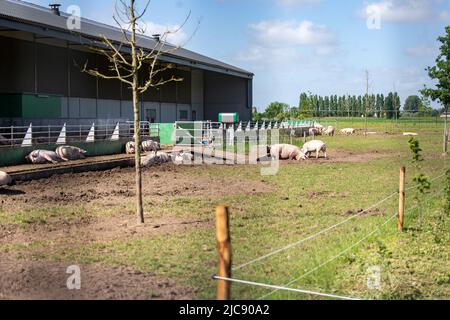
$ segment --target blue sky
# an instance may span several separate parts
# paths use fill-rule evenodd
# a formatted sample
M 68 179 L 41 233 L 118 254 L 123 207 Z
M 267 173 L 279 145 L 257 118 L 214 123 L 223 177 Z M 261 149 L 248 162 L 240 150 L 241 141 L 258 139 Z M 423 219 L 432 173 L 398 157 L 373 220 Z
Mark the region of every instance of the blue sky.
M 174 28 L 182 22 L 188 13 L 192 12 L 191 18 L 181 31 L 169 40 L 182 44 L 193 32 L 199 19 L 201 24 L 192 39 L 186 44 L 186 48 L 232 64 L 254 72 L 254 105 L 263 110 L 268 103 L 278 100 L 297 106 L 300 91 L 324 95 L 363 94 L 365 90 L 365 69 L 370 73 L 370 93 L 385 93 L 397 89 L 403 102 L 408 95 L 414 94 L 425 85 L 434 84 L 427 76 L 425 68 L 433 64 L 438 52 L 437 37 L 444 33 L 445 26 L 450 24 L 450 0 L 377 0 L 371 1 L 349 0 L 153 0 L 145 19 L 149 33 L 159 33 L 167 27 Z M 80 5 L 82 16 L 111 24 L 114 0 L 61 0 L 64 10 L 71 4 Z M 46 6 L 49 1 L 28 0 Z

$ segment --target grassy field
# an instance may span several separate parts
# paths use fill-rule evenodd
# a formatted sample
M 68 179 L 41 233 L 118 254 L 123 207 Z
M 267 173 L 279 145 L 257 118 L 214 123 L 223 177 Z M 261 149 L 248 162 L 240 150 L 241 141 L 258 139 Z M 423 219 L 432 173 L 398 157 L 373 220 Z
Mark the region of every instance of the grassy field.
M 68 264 L 122 266 L 174 280 L 179 286 L 194 288 L 192 297 L 198 299 L 214 299 L 216 284 L 210 277 L 216 272 L 216 261 L 214 223 L 214 207 L 218 204 L 227 204 L 231 211 L 231 230 L 234 266 L 238 266 L 317 232 L 346 219 L 397 191 L 399 167 L 407 166 L 407 187 L 413 185 L 412 178 L 420 172 L 431 178 L 441 175 L 449 168 L 448 156 L 442 156 L 442 126 L 431 123 L 420 127 L 404 125 L 400 130 L 418 132 L 424 158 L 419 167 L 412 163 L 406 137 L 399 135 L 385 135 L 342 137 L 325 137 L 332 158 L 328 160 L 283 164 L 276 176 L 260 176 L 260 166 L 200 166 L 181 168 L 175 174 L 195 181 L 199 180 L 220 181 L 222 186 L 193 195 L 166 194 L 145 199 L 147 223 L 160 219 L 173 219 L 177 221 L 205 221 L 202 226 L 134 237 L 88 240 L 82 238 L 64 237 L 49 240 L 44 237 L 27 241 L 0 241 L 0 253 L 19 259 L 63 262 Z M 394 216 L 398 207 L 398 195 L 394 196 L 372 209 L 326 233 L 292 248 L 233 272 L 234 278 L 276 285 L 284 285 L 296 280 L 291 287 L 361 298 L 376 299 L 450 299 L 450 213 L 444 210 L 446 198 L 444 189 L 450 182 L 443 177 L 432 182 L 430 192 L 415 199 L 416 189 L 407 191 L 405 232 L 397 233 Z M 133 198 L 129 197 L 116 206 L 94 202 L 71 205 L 42 203 L 39 209 L 24 204 L 19 210 L 0 207 L 0 226 L 16 233 L 32 234 L 38 225 L 45 224 L 47 228 L 59 229 L 62 221 L 74 227 L 82 220 L 94 217 L 113 218 L 127 212 L 132 216 Z M 319 299 L 315 296 L 278 291 L 237 284 L 232 285 L 232 297 L 238 299 Z M 367 287 L 367 269 L 374 266 L 381 269 L 381 287 L 378 291 Z M 372 122 L 369 130 L 384 132 L 384 124 Z M 339 127 L 357 127 L 354 122 L 340 122 Z M 302 141 L 294 140 L 300 146 Z M 220 192 L 229 189 L 233 192 Z

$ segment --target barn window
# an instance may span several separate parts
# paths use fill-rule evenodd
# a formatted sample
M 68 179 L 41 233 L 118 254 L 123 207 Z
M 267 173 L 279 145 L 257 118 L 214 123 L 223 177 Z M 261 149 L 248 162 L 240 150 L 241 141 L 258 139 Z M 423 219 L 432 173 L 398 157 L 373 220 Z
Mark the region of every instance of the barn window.
M 186 121 L 190 120 L 188 118 L 188 111 L 184 110 L 180 110 L 179 113 L 179 120 L 182 121 Z

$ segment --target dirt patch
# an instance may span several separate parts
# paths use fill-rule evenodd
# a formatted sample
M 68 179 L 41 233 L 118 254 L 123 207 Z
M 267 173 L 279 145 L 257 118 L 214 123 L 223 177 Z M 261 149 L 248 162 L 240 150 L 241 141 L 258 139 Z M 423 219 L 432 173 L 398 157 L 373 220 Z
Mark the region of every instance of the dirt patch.
M 19 182 L 0 197 L 0 204 L 4 210 L 15 212 L 23 205 L 61 204 L 66 205 L 85 203 L 97 203 L 107 205 L 123 204 L 127 201 L 133 201 L 135 183 L 134 179 L 133 168 L 125 168 L 106 171 L 56 175 L 50 178 L 25 182 Z M 143 191 L 145 200 L 161 199 L 161 196 L 198 197 L 220 197 L 242 193 L 247 194 L 253 194 L 274 191 L 274 187 L 260 182 L 241 179 L 237 181 L 233 178 L 208 177 L 185 174 L 199 169 L 196 167 L 178 167 L 171 164 L 143 169 Z M 231 183 L 239 183 L 239 188 L 230 188 Z
M 32 223 L 26 227 L 12 224 L 5 224 L 0 227 L 0 244 L 19 243 L 30 243 L 38 241 L 52 241 L 56 247 L 60 243 L 69 243 L 76 246 L 79 241 L 84 245 L 88 243 L 100 242 L 104 242 L 127 239 L 128 240 L 134 240 L 178 232 L 182 233 L 194 228 L 196 229 L 213 227 L 213 220 L 188 220 L 172 217 L 155 219 L 153 218 L 143 225 L 136 223 L 135 213 L 131 212 L 127 214 L 103 217 L 80 217 L 69 221 L 66 219 L 54 218 L 50 221 L 43 223 Z M 47 248 L 47 253 L 50 248 Z
M 22 300 L 35 299 L 81 300 L 112 299 L 124 300 L 173 299 L 190 299 L 195 294 L 195 289 L 176 286 L 175 281 L 121 266 L 111 267 L 100 264 L 86 265 L 80 265 L 81 285 L 81 290 L 68 290 L 67 285 L 67 279 L 72 275 L 66 273 L 68 265 L 51 262 L 42 262 L 19 260 L 2 254 L 0 268 L 0 299 L 18 299 Z
M 348 151 L 342 150 L 337 151 L 333 151 L 329 153 L 329 162 L 336 163 L 364 163 L 383 158 L 390 156 L 392 156 L 392 154 L 385 153 L 377 151 L 359 153 Z

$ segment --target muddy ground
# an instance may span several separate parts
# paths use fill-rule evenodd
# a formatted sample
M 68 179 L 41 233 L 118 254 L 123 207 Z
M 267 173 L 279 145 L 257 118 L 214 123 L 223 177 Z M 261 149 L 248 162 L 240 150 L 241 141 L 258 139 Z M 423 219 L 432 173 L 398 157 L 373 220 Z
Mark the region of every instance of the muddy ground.
M 66 269 L 70 267 L 63 263 L 19 260 L 3 255 L 0 265 L 0 300 L 69 300 L 73 299 L 77 300 L 118 299 L 122 300 L 173 299 L 189 299 L 195 291 L 190 288 L 183 288 L 176 285 L 175 281 L 121 266 L 114 267 L 97 264 L 79 266 L 82 275 L 80 290 L 74 289 L 68 290 L 67 282 L 73 271 Z M 74 283 L 69 281 L 69 286 Z
M 74 207 L 82 205 L 88 208 L 114 208 L 114 213 L 110 215 L 87 214 L 69 219 L 53 216 L 44 221 L 32 221 L 25 226 L 15 223 L 0 224 L 0 246 L 7 246 L 13 244 L 27 244 L 38 241 L 54 241 L 54 246 L 46 249 L 46 254 L 50 256 L 52 250 L 58 250 L 58 243 L 77 245 L 81 240 L 83 244 L 105 241 L 137 239 L 202 228 L 213 228 L 214 223 L 211 219 L 195 220 L 175 216 L 167 217 L 159 217 L 144 225 L 138 225 L 133 211 L 134 181 L 133 168 L 108 170 L 107 171 L 57 175 L 47 179 L 27 182 L 20 182 L 14 187 L 0 190 L 0 212 L 12 216 L 26 210 L 42 207 Z M 69 291 L 66 286 L 66 265 L 55 261 L 35 260 L 30 257 L 22 256 L 14 251 L 0 248 L 0 299 L 187 299 L 194 296 L 195 289 L 178 286 L 174 280 L 160 277 L 128 268 L 107 266 L 99 264 L 80 266 L 83 271 L 83 290 Z M 209 197 L 239 194 L 257 194 L 276 191 L 275 187 L 258 179 L 252 180 L 204 176 L 195 175 L 196 168 L 182 166 L 165 165 L 143 170 L 143 186 L 145 201 L 157 206 L 160 202 L 180 197 Z M 331 153 L 329 160 L 321 159 L 318 163 L 331 162 L 366 162 L 386 155 L 376 153 L 358 154 L 342 153 Z M 286 162 L 281 165 L 302 165 L 295 162 Z M 308 160 L 307 165 L 316 164 L 317 160 Z M 322 195 L 310 193 L 311 199 Z M 232 188 L 235 184 L 239 182 L 239 188 Z M 340 194 L 327 196 L 346 196 Z
M 69 219 L 52 216 L 45 221 L 34 221 L 24 224 L 8 223 L 0 225 L 0 245 L 25 244 L 42 241 L 55 241 L 51 248 L 45 248 L 45 254 L 50 256 L 52 252 L 62 250 L 58 246 L 76 245 L 81 240 L 83 244 L 119 240 L 131 240 L 185 231 L 194 228 L 213 228 L 214 223 L 210 219 L 198 220 L 174 217 L 158 217 L 143 225 L 138 225 L 133 211 L 134 183 L 133 168 L 122 169 L 118 168 L 109 171 L 56 175 L 50 178 L 26 182 L 18 182 L 16 186 L 0 190 L 0 207 L 4 214 L 13 216 L 27 210 L 34 210 L 43 207 L 63 208 L 81 206 L 86 207 L 86 215 L 78 216 Z M 123 267 L 114 267 L 96 264 L 82 266 L 84 286 L 82 290 L 69 291 L 66 287 L 66 264 L 49 261 L 35 261 L 30 257 L 21 256 L 13 250 L 0 249 L 0 299 L 189 299 L 196 293 L 194 289 L 177 286 L 174 280 L 160 277 Z M 195 177 L 185 174 L 196 168 L 165 165 L 143 170 L 143 186 L 145 201 L 156 204 L 177 197 L 211 197 L 245 193 L 252 194 L 274 191 L 273 187 L 258 181 L 240 180 L 240 189 L 230 188 L 228 180 L 223 178 Z M 113 208 L 114 213 L 109 215 L 90 214 L 90 208 L 106 208 Z

